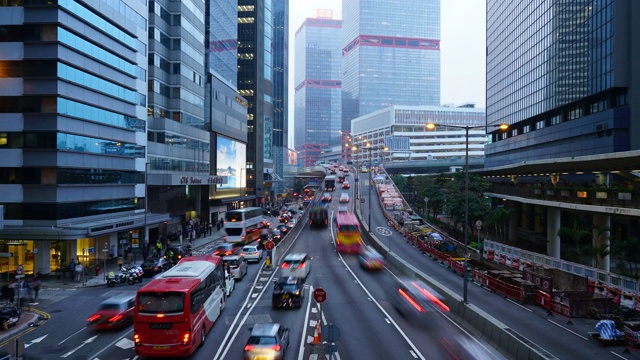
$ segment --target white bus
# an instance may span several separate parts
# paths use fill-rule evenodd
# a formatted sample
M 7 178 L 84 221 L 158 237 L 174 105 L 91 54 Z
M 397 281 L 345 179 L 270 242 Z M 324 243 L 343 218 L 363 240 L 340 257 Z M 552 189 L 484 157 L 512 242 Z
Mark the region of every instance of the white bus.
M 224 228 L 226 234 L 224 238 L 226 242 L 243 245 L 248 244 L 259 239 L 260 233 L 260 222 L 264 219 L 263 214 L 263 209 L 259 207 L 249 207 L 249 208 L 227 211 L 225 215 Z

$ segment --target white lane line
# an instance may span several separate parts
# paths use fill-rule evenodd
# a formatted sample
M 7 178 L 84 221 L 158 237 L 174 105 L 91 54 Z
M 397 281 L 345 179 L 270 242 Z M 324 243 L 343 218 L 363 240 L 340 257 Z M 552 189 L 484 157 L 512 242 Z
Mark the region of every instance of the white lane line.
M 414 358 L 418 358 L 416 354 L 412 351 L 410 351 L 410 353 Z
M 627 360 L 627 358 L 625 358 L 625 357 L 618 354 L 612 351 L 610 351 L 610 353 L 619 357 L 619 358 Z
M 95 354 L 89 357 L 87 358 L 97 360 L 99 355 L 105 351 L 109 349 L 124 338 L 128 336 L 133 332 L 133 329 L 129 329 L 131 330 L 126 331 L 123 335 L 112 342 L 99 351 Z M 133 359 L 135 359 L 134 360 L 138 358 L 136 355 Z
M 305 341 L 309 341 L 307 334 L 308 327 L 304 327 L 303 334 L 302 334 L 299 348 L 298 359 L 300 360 L 304 360 Z M 311 297 L 309 296 L 307 300 L 307 311 L 305 312 L 305 316 L 304 323 L 310 323 L 310 319 L 309 317 L 311 306 Z M 309 286 L 309 292 L 312 293 L 313 291 L 313 286 Z M 314 307 L 311 309 L 316 310 L 316 308 Z M 311 337 L 311 341 L 313 341 L 313 337 Z M 316 357 L 317 359 L 317 354 Z M 315 324 L 315 320 L 314 321 Z
M 581 338 L 587 341 L 589 341 L 589 339 L 567 328 L 549 319 L 547 319 L 547 321 L 573 334 L 576 336 Z
M 86 326 L 73 333 L 69 336 L 58 343 L 58 345 L 60 345 L 67 341 L 69 339 L 81 332 L 87 329 L 87 327 Z
M 523 309 L 530 312 L 534 312 L 532 310 L 518 303 L 511 299 L 507 298 L 506 300 Z

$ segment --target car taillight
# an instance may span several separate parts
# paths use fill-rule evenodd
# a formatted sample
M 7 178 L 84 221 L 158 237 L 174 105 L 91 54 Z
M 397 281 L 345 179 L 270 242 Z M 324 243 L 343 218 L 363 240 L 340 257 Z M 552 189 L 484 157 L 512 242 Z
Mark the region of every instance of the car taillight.
M 243 241 L 245 238 L 244 234 L 241 238 Z
M 140 340 L 140 336 L 136 333 L 134 333 L 133 338 L 134 342 L 136 346 L 140 346 L 141 344 Z
M 122 315 L 118 315 L 111 317 L 109 320 L 109 322 L 116 322 L 120 320 L 121 318 L 122 320 Z
M 158 266 L 156 266 L 155 265 L 154 270 L 158 270 Z
M 287 269 L 291 266 L 287 263 L 283 263 L 281 267 L 283 269 Z
M 298 268 L 304 268 L 306 266 L 306 262 L 305 262 L 301 264 L 300 264 Z
M 425 311 L 411 296 L 401 289 L 398 289 L 398 291 L 402 297 L 406 299 L 417 311 L 421 312 L 425 312 Z
M 242 252 L 241 251 L 240 256 L 245 256 L 245 254 L 246 253 Z
M 223 238 L 225 241 L 227 239 L 227 235 L 224 235 Z
M 189 344 L 190 338 L 190 331 L 189 333 L 188 331 L 183 334 L 182 344 L 185 345 Z
M 88 322 L 92 322 L 100 318 L 100 315 L 98 314 L 96 314 L 92 316 L 87 319 Z
M 271 346 L 271 349 L 275 351 L 280 351 L 281 347 L 279 344 L 277 345 L 275 345 Z
M 247 345 L 244 347 L 244 351 L 251 351 L 255 349 L 255 346 L 253 345 Z

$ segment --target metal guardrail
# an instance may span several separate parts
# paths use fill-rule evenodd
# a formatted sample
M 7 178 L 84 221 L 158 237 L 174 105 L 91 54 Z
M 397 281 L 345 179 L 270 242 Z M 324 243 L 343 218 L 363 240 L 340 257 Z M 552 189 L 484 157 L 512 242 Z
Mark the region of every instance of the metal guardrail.
M 512 259 L 517 257 L 521 261 L 528 262 L 532 264 L 559 269 L 574 274 L 582 276 L 606 286 L 612 286 L 618 288 L 623 291 L 635 295 L 640 294 L 638 283 L 635 279 L 627 277 L 584 265 L 579 264 L 537 253 L 520 249 L 490 240 L 484 240 L 484 251 L 494 250 L 496 255 L 503 254 Z

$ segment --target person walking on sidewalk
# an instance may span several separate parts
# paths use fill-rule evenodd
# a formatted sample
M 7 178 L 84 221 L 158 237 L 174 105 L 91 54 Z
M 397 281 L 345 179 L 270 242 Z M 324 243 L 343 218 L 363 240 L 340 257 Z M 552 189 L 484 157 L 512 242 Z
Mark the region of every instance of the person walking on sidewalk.
M 71 259 L 71 262 L 69 264 L 69 271 L 70 277 L 73 281 L 75 272 L 76 266 L 76 264 L 74 259 Z
M 39 289 L 40 291 L 41 282 L 40 277 L 36 277 L 32 282 L 31 286 L 32 290 L 33 297 L 31 299 L 31 303 L 34 303 L 36 299 L 37 300 Z
M 64 260 L 61 260 L 60 264 L 58 268 L 58 277 L 56 278 L 60 279 L 62 276 L 62 280 L 66 278 L 66 273 L 68 269 L 67 265 Z
M 84 268 L 80 261 L 75 265 L 75 274 L 76 282 L 80 282 L 82 280 L 83 270 Z

